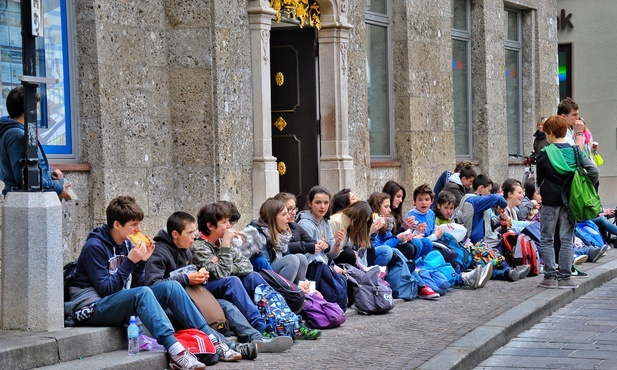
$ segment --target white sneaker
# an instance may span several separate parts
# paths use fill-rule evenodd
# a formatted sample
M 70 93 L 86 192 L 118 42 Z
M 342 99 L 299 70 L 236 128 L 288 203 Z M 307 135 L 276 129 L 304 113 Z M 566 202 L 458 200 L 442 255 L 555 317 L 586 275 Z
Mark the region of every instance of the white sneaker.
M 169 365 L 170 369 L 175 370 L 206 370 L 206 365 L 198 361 L 195 355 L 188 350 L 184 350 L 184 351 L 174 356 L 170 354 L 170 360 Z
M 477 289 L 479 286 L 480 279 L 482 272 L 482 266 L 478 264 L 475 269 L 469 272 L 466 272 L 462 273 L 462 276 L 463 286 L 468 286 L 472 288 L 473 289 Z
M 242 358 L 241 354 L 233 350 L 226 344 L 221 341 L 220 340 L 216 348 L 216 352 L 219 358 L 220 363 L 221 362 L 231 362 L 238 361 Z
M 479 280 L 478 286 L 479 288 L 483 288 L 487 283 L 490 279 L 492 277 L 493 267 L 492 263 L 489 263 L 485 266 L 483 266 Z

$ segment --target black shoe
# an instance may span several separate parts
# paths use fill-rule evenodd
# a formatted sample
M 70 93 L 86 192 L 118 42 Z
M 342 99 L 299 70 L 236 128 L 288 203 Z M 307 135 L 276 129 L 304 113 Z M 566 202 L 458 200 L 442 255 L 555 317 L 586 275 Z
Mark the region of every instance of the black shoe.
M 591 262 L 597 262 L 598 259 L 606 252 L 607 248 L 606 244 L 600 248 L 595 247 L 597 248 L 590 247 L 590 250 L 588 254 L 588 261 Z
M 252 360 L 258 357 L 258 351 L 259 353 L 258 347 L 259 347 L 257 342 L 253 341 L 253 342 L 238 344 L 236 348 L 236 351 L 240 353 L 242 355 L 242 359 L 247 359 Z

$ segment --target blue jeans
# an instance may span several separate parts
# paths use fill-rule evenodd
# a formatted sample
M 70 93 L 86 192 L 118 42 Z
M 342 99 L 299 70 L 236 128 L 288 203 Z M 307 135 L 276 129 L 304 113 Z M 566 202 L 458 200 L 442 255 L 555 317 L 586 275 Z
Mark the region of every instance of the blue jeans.
M 256 306 L 248 293 L 240 278 L 236 276 L 227 277 L 215 280 L 209 280 L 204 286 L 212 295 L 218 299 L 223 299 L 228 301 L 235 305 L 246 318 L 252 327 L 261 333 L 266 331 L 266 324 L 258 311 Z M 258 273 L 253 272 L 248 275 L 256 275 L 263 281 L 258 284 L 265 284 L 265 282 Z M 247 280 L 260 280 L 256 278 L 250 279 Z M 251 291 L 254 295 L 254 286 Z
M 224 312 L 226 317 L 229 329 L 235 333 L 240 343 L 249 342 L 262 339 L 263 338 L 260 332 L 253 328 L 239 309 L 232 303 L 223 299 L 217 299 L 217 300 Z
M 603 215 L 592 220 L 598 227 L 606 243 L 609 243 L 610 239 L 610 235 L 617 235 L 617 226 L 605 217 Z
M 433 246 L 432 242 L 429 238 L 425 237 L 421 237 L 423 238 L 412 238 L 411 243 L 417 248 L 418 252 L 416 252 L 417 256 L 414 258 L 417 259 L 426 255 L 433 250 Z
M 273 270 L 279 274 L 295 284 L 298 284 L 299 281 L 305 279 L 308 264 L 308 260 L 304 254 L 289 254 L 278 259 L 271 263 Z
M 374 247 L 375 251 L 374 265 L 383 266 L 387 266 L 391 259 L 392 259 L 393 253 L 393 249 L 387 245 L 383 245 L 381 246 Z
M 167 349 L 177 341 L 174 335 L 175 330 L 164 310 L 169 310 L 173 315 L 176 322 L 180 325 L 180 329 L 189 328 L 196 328 L 209 335 L 214 333 L 203 317 L 191 300 L 183 287 L 176 281 L 167 281 L 148 287 L 139 287 L 120 291 L 100 299 L 96 301 L 93 315 L 82 324 L 86 326 L 120 326 L 126 324 L 132 315 L 138 316 L 144 325 L 157 341 Z
M 541 252 L 544 263 L 544 275 L 545 279 L 549 279 L 566 280 L 570 278 L 573 259 L 573 244 L 575 224 L 569 213 L 568 208 L 564 206 L 551 206 L 543 205 L 540 212 L 541 224 Z M 559 251 L 559 271 L 555 260 L 554 238 L 557 229 L 561 245 Z

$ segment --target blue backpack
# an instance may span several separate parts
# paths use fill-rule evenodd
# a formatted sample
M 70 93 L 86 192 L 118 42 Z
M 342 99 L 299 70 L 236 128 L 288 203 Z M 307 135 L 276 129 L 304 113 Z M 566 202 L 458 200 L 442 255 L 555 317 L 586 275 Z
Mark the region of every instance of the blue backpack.
M 469 247 L 467 244 L 457 242 L 455 238 L 449 233 L 444 233 L 441 239 L 438 240 L 438 242 L 446 246 L 451 250 L 455 252 L 456 254 L 454 261 L 449 261 L 456 272 L 460 273 L 466 270 L 474 265 L 474 260 Z
M 345 277 L 333 270 L 331 266 L 320 261 L 315 260 L 308 265 L 306 276 L 306 280 L 316 281 L 316 288 L 322 295 L 327 302 L 337 303 L 344 312 L 347 308 L 347 282 Z
M 417 296 L 418 286 L 418 282 L 413 275 L 415 271 L 415 264 L 413 261 L 409 261 L 398 249 L 392 249 L 393 253 L 393 257 L 388 265 L 388 270 L 386 280 L 390 286 L 394 298 L 399 298 L 405 300 L 411 300 Z
M 423 281 L 427 285 L 436 292 L 441 295 L 445 295 L 447 292 L 447 290 L 450 286 L 450 284 L 445 276 L 438 270 L 424 268 L 420 268 L 419 274 Z
M 433 250 L 426 255 L 422 258 L 417 260 L 416 264 L 428 270 L 436 270 L 440 272 L 444 277 L 448 283 L 448 287 L 445 288 L 447 290 L 449 286 L 453 286 L 456 281 L 458 274 L 455 270 L 451 264 L 445 261 L 442 255 L 439 251 Z M 419 275 L 422 277 L 422 274 Z
M 266 323 L 275 331 L 278 336 L 290 336 L 293 340 L 298 336 L 300 321 L 298 315 L 292 312 L 282 295 L 266 284 L 259 284 L 255 289 L 254 301 L 260 314 Z
M 582 240 L 585 245 L 590 246 L 602 247 L 605 243 L 599 229 L 596 224 L 589 220 L 577 222 L 575 229 L 575 235 Z

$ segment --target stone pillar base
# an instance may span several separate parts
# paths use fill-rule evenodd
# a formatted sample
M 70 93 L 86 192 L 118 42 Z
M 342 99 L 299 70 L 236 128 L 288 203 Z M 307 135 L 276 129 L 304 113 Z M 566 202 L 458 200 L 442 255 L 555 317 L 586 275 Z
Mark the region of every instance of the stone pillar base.
M 50 331 L 64 328 L 63 282 L 62 207 L 55 192 L 8 192 L 3 207 L 3 225 L 2 272 L 1 321 L 3 330 Z

